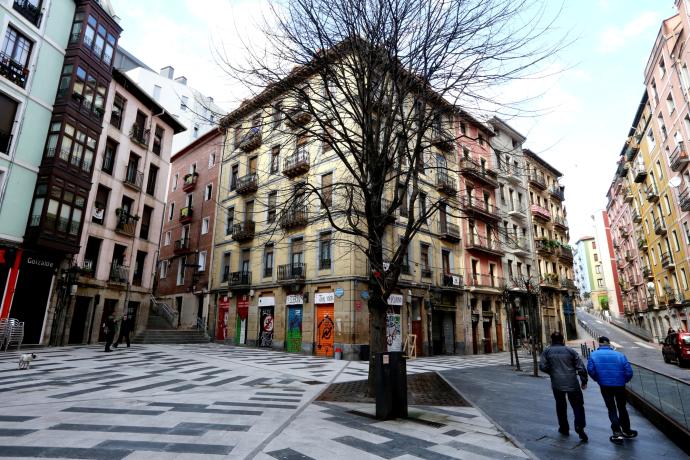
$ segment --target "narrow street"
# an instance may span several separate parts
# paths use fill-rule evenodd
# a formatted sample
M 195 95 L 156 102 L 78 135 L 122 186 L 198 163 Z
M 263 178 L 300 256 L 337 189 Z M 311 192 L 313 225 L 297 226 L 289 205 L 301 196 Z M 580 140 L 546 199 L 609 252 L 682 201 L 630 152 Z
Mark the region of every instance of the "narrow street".
M 629 361 L 660 373 L 690 382 L 690 369 L 685 368 L 681 368 L 675 363 L 665 363 L 662 357 L 661 349 L 660 345 L 647 342 L 640 338 L 630 334 L 617 327 L 606 322 L 601 319 L 578 309 L 577 313 L 577 317 L 586 323 L 600 335 L 605 335 L 610 339 L 614 347 L 625 354 Z M 587 334 L 580 327 L 579 329 L 580 334 Z M 589 342 L 591 349 L 591 339 Z

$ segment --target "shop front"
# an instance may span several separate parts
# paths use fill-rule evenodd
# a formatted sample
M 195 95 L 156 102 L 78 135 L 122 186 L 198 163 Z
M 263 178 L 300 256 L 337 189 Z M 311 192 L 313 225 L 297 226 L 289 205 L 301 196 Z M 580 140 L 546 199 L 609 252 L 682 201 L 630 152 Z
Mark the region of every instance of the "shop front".
M 227 332 L 228 332 L 229 309 L 230 305 L 229 298 L 227 295 L 223 295 L 218 298 L 218 310 L 216 331 L 215 338 L 218 341 L 225 341 L 228 336 Z
M 431 308 L 432 348 L 432 355 L 452 355 L 456 353 L 456 316 L 457 310 L 455 304 L 455 295 L 436 292 L 432 297 L 430 301 Z
M 272 348 L 273 344 L 275 321 L 275 297 L 259 297 L 258 311 L 259 317 L 258 325 L 259 329 L 258 334 L 258 346 L 261 348 Z
M 286 296 L 287 319 L 286 330 L 286 352 L 297 353 L 302 352 L 303 311 L 303 304 L 304 302 L 302 294 L 290 294 Z
M 247 328 L 249 312 L 249 299 L 248 295 L 244 294 L 237 297 L 236 310 L 236 320 L 235 343 L 239 345 L 243 345 L 247 344 Z
M 316 313 L 315 317 L 316 327 L 315 354 L 318 356 L 333 357 L 334 353 L 335 328 L 334 309 L 334 301 L 335 297 L 333 292 L 322 292 L 314 294 L 314 302 L 316 309 Z

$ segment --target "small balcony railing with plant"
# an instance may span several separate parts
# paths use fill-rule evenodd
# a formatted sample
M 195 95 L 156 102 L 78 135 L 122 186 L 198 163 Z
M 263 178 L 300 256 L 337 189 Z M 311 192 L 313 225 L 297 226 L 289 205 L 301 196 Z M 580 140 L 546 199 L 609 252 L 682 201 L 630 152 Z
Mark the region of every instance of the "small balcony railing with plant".
M 278 282 L 292 282 L 301 281 L 305 280 L 307 267 L 305 263 L 292 263 L 278 266 Z
M 183 191 L 188 192 L 194 190 L 196 186 L 198 179 L 198 173 L 194 172 L 195 173 L 190 173 L 186 174 L 183 178 Z
M 549 221 L 551 218 L 551 213 L 545 208 L 537 204 L 532 204 L 530 207 L 532 214 L 535 218 L 541 219 L 544 221 Z
M 310 167 L 310 163 L 309 154 L 306 148 L 298 148 L 295 152 L 284 160 L 283 170 L 283 174 L 288 177 L 294 177 L 306 173 Z
M 249 194 L 255 192 L 258 188 L 258 177 L 257 173 L 251 173 L 244 176 L 238 178 L 236 186 L 236 193 L 242 195 Z
M 308 221 L 308 213 L 306 205 L 292 205 L 282 211 L 279 220 L 280 226 L 285 229 L 300 227 L 307 225 Z
M 192 221 L 193 217 L 193 209 L 191 206 L 187 206 L 180 209 L 179 219 L 180 223 L 188 223 Z
M 554 273 L 548 273 L 540 277 L 540 284 L 545 287 L 557 287 L 559 286 L 559 282 L 558 275 Z
M 664 219 L 657 217 L 656 217 L 653 222 L 654 226 L 654 230 L 656 235 L 665 235 L 667 232 L 667 228 Z
M 251 284 L 251 271 L 238 271 L 230 273 L 228 283 L 230 288 L 248 288 Z
M 671 170 L 675 172 L 680 172 L 685 168 L 689 161 L 688 152 L 685 148 L 684 142 L 680 141 L 669 158 Z
M 558 256 L 561 260 L 572 263 L 573 259 L 573 255 L 572 248 L 568 245 L 560 245 L 558 249 Z
M 136 224 L 140 217 L 133 215 L 129 214 L 125 209 L 119 208 L 115 210 L 117 218 L 115 231 L 121 234 L 132 237 L 135 235 L 136 229 Z
M 129 277 L 129 267 L 118 262 L 112 262 L 109 277 L 109 281 L 115 283 L 128 283 Z
M 138 170 L 134 167 L 127 167 L 123 180 L 123 183 L 128 186 L 137 190 L 141 190 L 143 183 L 144 173 Z
M 448 272 L 441 272 L 440 275 L 440 284 L 442 287 L 456 289 L 462 289 L 464 285 L 463 275 L 456 274 Z
M 451 177 L 447 171 L 439 170 L 441 171 L 437 171 L 436 178 L 436 188 L 440 191 L 451 196 L 455 196 L 457 192 L 457 183 L 455 179 Z
M 232 231 L 232 239 L 236 241 L 247 241 L 253 239 L 255 234 L 255 222 L 252 220 L 247 220 L 240 223 L 234 224 Z
M 134 123 L 130 130 L 130 139 L 144 148 L 148 148 L 149 138 L 149 131 L 142 125 Z
M 260 127 L 256 126 L 251 128 L 246 132 L 242 138 L 239 143 L 239 148 L 245 152 L 249 152 L 252 151 L 260 146 L 262 142 L 262 138 L 261 131 Z
M 25 89 L 29 74 L 29 68 L 13 60 L 10 55 L 4 53 L 0 53 L 0 75 L 21 88 Z
M 546 238 L 539 238 L 535 240 L 536 246 L 537 251 L 543 254 L 549 255 L 553 255 L 560 246 L 560 242 Z
M 177 253 L 185 253 L 190 251 L 191 250 L 190 239 L 189 237 L 185 237 L 175 241 L 174 244 L 174 252 Z
M 35 26 L 40 28 L 41 21 L 42 19 L 41 2 L 32 2 L 28 0 L 14 0 L 13 5 L 13 9 L 18 12 L 26 19 Z

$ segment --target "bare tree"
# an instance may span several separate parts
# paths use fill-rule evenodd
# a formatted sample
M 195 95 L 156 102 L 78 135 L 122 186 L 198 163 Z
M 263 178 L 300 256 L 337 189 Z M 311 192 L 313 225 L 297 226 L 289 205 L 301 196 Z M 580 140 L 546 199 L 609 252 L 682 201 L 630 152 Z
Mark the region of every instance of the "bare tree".
M 457 127 L 463 119 L 479 124 L 464 108 L 497 103 L 487 96 L 491 88 L 524 77 L 563 46 L 563 40 L 546 41 L 553 22 L 546 21 L 545 8 L 538 0 L 295 0 L 271 6 L 271 18 L 267 18 L 261 50 L 247 42 L 243 63 L 218 50 L 218 59 L 231 76 L 245 83 L 254 96 L 223 120 L 222 125 L 232 133 L 234 123 L 262 109 L 265 113 L 252 123 L 255 128 L 271 125 L 271 129 L 284 130 L 294 152 L 286 161 L 303 162 L 307 144 L 317 142 L 338 159 L 339 167 L 328 187 L 301 181 L 296 188 L 277 190 L 278 198 L 273 206 L 280 208 L 283 216 L 293 216 L 311 201 L 318 203 L 321 214 L 308 216 L 310 220 L 324 219 L 335 230 L 337 238 L 365 256 L 368 262 L 370 337 L 371 356 L 386 349 L 385 327 L 388 296 L 396 289 L 410 242 L 433 215 L 443 212 L 462 219 L 456 199 L 442 196 L 421 203 L 426 185 L 434 179 L 456 185 L 459 159 L 454 147 L 464 135 Z M 391 241 L 394 217 L 403 212 L 407 216 L 398 241 Z M 259 129 L 238 135 L 237 142 L 247 142 Z M 265 236 L 275 239 L 282 219 L 271 222 L 276 230 Z M 374 365 L 369 368 L 372 385 Z

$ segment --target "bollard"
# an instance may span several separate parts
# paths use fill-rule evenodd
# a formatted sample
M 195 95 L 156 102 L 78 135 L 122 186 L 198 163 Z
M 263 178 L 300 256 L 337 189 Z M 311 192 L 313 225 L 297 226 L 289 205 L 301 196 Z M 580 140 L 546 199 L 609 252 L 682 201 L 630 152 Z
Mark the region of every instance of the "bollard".
M 337 360 L 341 360 L 342 358 L 342 349 L 340 348 L 336 348 L 335 350 L 334 359 Z
M 407 376 L 405 359 L 402 352 L 387 352 L 375 354 L 375 364 L 376 418 L 380 420 L 388 420 L 396 418 L 406 418 L 408 414 L 407 393 Z

